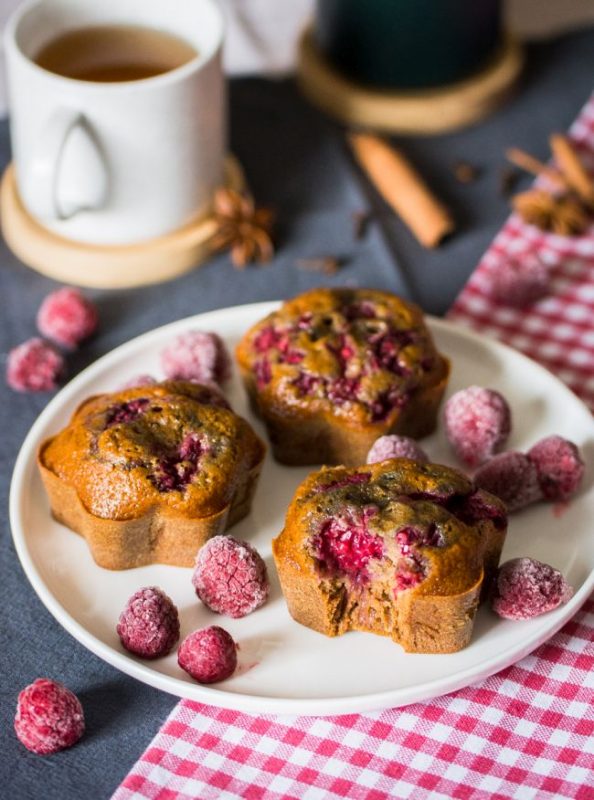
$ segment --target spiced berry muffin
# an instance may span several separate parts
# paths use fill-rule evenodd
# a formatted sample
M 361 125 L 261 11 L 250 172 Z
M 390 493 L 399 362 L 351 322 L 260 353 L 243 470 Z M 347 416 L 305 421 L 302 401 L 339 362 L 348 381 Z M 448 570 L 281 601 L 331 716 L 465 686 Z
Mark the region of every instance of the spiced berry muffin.
M 219 534 L 248 513 L 265 452 L 264 445 L 246 421 L 234 413 L 217 390 L 184 381 L 169 381 L 89 398 L 76 411 L 67 427 L 40 445 L 38 463 L 54 517 L 85 537 L 97 564 L 110 569 L 124 569 L 152 563 L 192 566 L 198 550 L 209 537 Z
M 273 542 L 274 558 L 287 604 L 293 619 L 327 636 L 337 636 L 354 629 L 389 636 L 410 653 L 445 653 L 458 651 L 469 643 L 479 599 L 485 596 L 498 565 L 507 527 L 505 506 L 495 497 L 475 487 L 469 479 L 453 468 L 403 459 L 395 459 L 356 468 L 324 468 L 311 474 L 297 490 L 287 512 L 285 528 Z
M 252 327 L 239 342 L 236 354 L 243 380 L 253 407 L 266 424 L 274 454 L 278 461 L 289 465 L 334 464 L 356 465 L 364 462 L 371 445 L 381 435 L 393 433 L 419 438 L 432 432 L 449 373 L 449 362 L 437 351 L 420 309 L 389 293 L 367 289 L 314 289 L 286 302 L 276 311 Z

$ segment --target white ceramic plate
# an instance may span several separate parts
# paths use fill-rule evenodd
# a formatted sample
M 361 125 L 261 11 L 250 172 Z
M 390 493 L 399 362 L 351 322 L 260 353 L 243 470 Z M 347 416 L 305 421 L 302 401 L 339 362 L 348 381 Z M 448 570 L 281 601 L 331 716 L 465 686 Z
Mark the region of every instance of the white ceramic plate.
M 210 613 L 197 600 L 190 582 L 191 570 L 157 565 L 115 573 L 95 566 L 83 539 L 52 520 L 34 459 L 39 442 L 65 425 L 74 409 L 87 395 L 115 389 L 135 375 L 146 372 L 160 377 L 159 352 L 175 335 L 190 328 L 219 331 L 231 349 L 248 327 L 277 306 L 266 303 L 220 310 L 173 323 L 131 341 L 97 361 L 66 386 L 49 404 L 29 432 L 15 466 L 10 499 L 11 526 L 18 554 L 35 591 L 56 619 L 82 644 L 109 663 L 144 682 L 181 697 L 256 713 L 342 714 L 403 705 L 443 694 L 474 683 L 522 658 L 558 630 L 574 614 L 594 588 L 594 496 L 591 465 L 582 492 L 562 511 L 544 503 L 512 516 L 503 558 L 529 555 L 560 568 L 577 591 L 570 603 L 550 613 L 526 622 L 501 621 L 486 606 L 480 609 L 470 647 L 452 655 L 410 655 L 386 638 L 354 632 L 332 640 L 295 623 L 286 610 L 271 557 L 271 540 L 282 528 L 286 506 L 308 469 L 280 467 L 268 455 L 251 515 L 233 528 L 234 536 L 251 540 L 266 559 L 272 580 L 271 600 L 245 619 L 232 620 Z M 549 433 L 563 434 L 583 448 L 590 466 L 594 460 L 594 423 L 586 407 L 550 373 L 513 350 L 442 321 L 430 321 L 439 347 L 454 363 L 449 393 L 474 383 L 499 389 L 508 398 L 514 413 L 514 430 L 509 447 L 523 449 Z M 122 649 L 115 628 L 119 613 L 134 590 L 147 585 L 160 585 L 172 598 L 180 610 L 182 635 L 214 622 L 227 628 L 240 645 L 238 672 L 229 680 L 208 688 L 192 681 L 177 665 L 175 653 L 154 662 L 142 662 Z M 454 463 L 441 431 L 422 443 L 436 462 Z M 241 386 L 235 375 L 228 395 L 236 411 L 250 418 Z

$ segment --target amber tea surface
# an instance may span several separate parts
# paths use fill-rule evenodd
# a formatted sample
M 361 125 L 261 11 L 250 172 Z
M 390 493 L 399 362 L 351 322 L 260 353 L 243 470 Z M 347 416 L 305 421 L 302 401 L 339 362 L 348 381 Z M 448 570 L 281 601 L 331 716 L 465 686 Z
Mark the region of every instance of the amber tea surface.
M 171 33 L 141 26 L 106 25 L 85 27 L 65 32 L 42 47 L 34 60 L 41 67 L 51 72 L 68 78 L 93 82 L 118 82 L 142 80 L 160 75 L 182 66 L 197 57 L 197 51 L 190 43 Z

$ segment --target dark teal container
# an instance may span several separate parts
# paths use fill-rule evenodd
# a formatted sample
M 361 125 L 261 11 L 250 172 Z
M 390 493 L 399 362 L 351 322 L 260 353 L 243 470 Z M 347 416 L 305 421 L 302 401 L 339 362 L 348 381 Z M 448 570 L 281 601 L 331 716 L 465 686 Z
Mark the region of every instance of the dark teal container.
M 502 25 L 502 0 L 317 0 L 317 14 L 315 22 L 315 34 L 318 45 L 332 65 L 349 78 L 372 87 L 391 89 L 417 89 L 443 86 L 467 77 L 488 63 L 501 43 Z

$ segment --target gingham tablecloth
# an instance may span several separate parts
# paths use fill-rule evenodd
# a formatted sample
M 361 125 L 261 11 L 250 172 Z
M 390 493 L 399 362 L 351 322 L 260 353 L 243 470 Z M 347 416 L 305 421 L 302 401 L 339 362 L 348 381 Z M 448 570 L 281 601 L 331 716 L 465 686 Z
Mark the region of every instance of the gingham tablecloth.
M 391 798 L 481 800 L 539 800 L 546 798 L 594 799 L 594 598 L 590 598 L 579 613 L 555 636 L 523 660 L 476 685 L 432 701 L 380 712 L 326 718 L 252 715 L 181 700 L 115 794 L 113 800 L 195 798 L 202 800 L 313 800 L 343 798 L 354 800 L 387 800 Z M 571 239 L 543 234 L 512 215 L 492 244 L 449 313 L 449 318 L 502 340 L 544 364 L 594 408 L 594 226 L 583 236 Z M 529 251 L 536 254 L 551 268 L 552 295 L 521 311 L 490 301 L 489 274 L 503 258 Z M 569 132 L 594 168 L 594 94 Z

